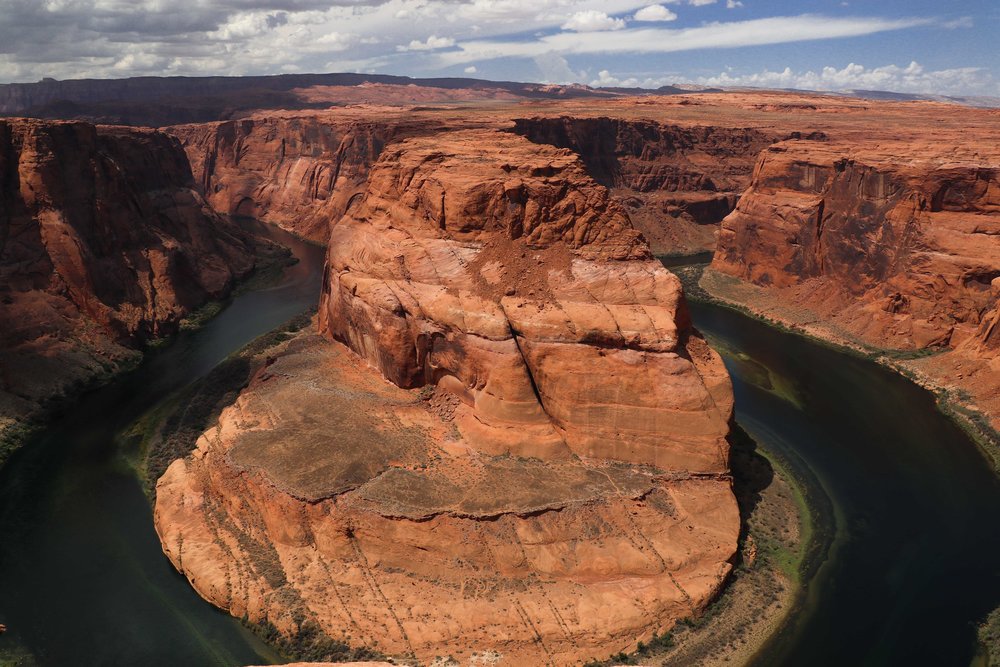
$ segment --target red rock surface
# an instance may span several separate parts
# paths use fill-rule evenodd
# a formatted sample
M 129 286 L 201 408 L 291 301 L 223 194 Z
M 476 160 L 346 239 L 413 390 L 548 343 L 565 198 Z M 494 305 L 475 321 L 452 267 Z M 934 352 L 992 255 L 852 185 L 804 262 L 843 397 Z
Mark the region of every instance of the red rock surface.
M 399 386 L 413 387 L 444 382 L 463 401 L 457 424 L 471 435 L 476 430 L 486 451 L 547 458 L 577 453 L 710 472 L 725 471 L 725 437 L 731 404 L 727 377 L 701 340 L 692 336 L 677 279 L 650 257 L 648 247 L 630 225 L 623 207 L 588 176 L 580 159 L 568 151 L 538 146 L 513 135 L 494 131 L 466 131 L 401 142 L 385 153 L 372 172 L 366 195 L 333 230 L 328 266 L 329 280 L 321 305 L 320 328 L 353 348 Z M 609 375 L 615 378 L 615 397 L 606 395 Z
M 721 295 L 741 301 L 766 314 L 805 327 L 813 334 L 875 349 L 940 351 L 946 354 L 905 362 L 931 386 L 965 390 L 996 424 L 1000 426 L 1000 366 L 997 341 L 997 281 L 1000 276 L 1000 135 L 996 112 L 968 110 L 934 104 L 915 104 L 909 127 L 871 128 L 866 139 L 844 132 L 852 141 L 778 143 L 761 153 L 752 182 L 733 214 L 724 219 L 712 270 L 758 285 L 757 293 L 727 286 L 709 274 L 706 284 L 714 285 Z
M 740 520 L 728 478 L 727 434 L 733 396 L 724 366 L 690 325 L 678 280 L 655 261 L 621 205 L 591 179 L 575 154 L 494 130 L 467 130 L 405 140 L 386 148 L 370 173 L 367 189 L 333 230 L 319 329 L 349 347 L 308 334 L 293 339 L 200 440 L 193 456 L 173 463 L 157 485 L 156 524 L 167 555 L 207 599 L 237 615 L 269 619 L 284 631 L 294 631 L 296 618 L 312 620 L 332 636 L 425 660 L 447 654 L 473 665 L 471 651 L 486 652 L 502 664 L 573 664 L 628 648 L 704 607 L 724 583 L 736 546 Z
M 177 141 L 160 132 L 93 126 L 86 123 L 0 120 L 0 355 L 0 415 L 6 427 L 33 410 L 44 400 L 109 369 L 134 355 L 134 344 L 173 331 L 182 317 L 207 300 L 225 295 L 235 279 L 249 272 L 254 265 L 253 248 L 243 233 L 220 220 L 195 191 L 190 170 Z
M 329 225 L 343 215 L 351 198 L 362 191 L 370 168 L 387 142 L 414 132 L 430 131 L 438 124 L 424 120 L 410 121 L 396 109 L 373 108 L 331 113 L 317 112 L 261 115 L 239 120 L 172 127 L 168 131 L 180 138 L 191 163 L 193 172 L 207 200 L 220 213 L 255 217 L 322 244 L 329 239 Z

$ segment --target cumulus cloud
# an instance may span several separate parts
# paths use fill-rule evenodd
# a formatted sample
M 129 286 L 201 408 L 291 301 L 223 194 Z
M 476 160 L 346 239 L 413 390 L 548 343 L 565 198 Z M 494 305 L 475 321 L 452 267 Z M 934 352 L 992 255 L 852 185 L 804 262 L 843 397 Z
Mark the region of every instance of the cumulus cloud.
M 145 75 L 256 74 L 303 71 L 372 71 L 430 76 L 461 73 L 490 61 L 503 60 L 490 69 L 523 79 L 541 78 L 551 82 L 596 81 L 601 85 L 636 85 L 654 88 L 659 75 L 615 73 L 617 54 L 663 54 L 691 50 L 724 49 L 868 35 L 920 26 L 955 29 L 973 27 L 972 18 L 938 18 L 783 16 L 737 21 L 704 22 L 692 7 L 713 3 L 709 0 L 0 0 L 0 82 L 37 80 L 43 77 L 67 78 Z M 799 72 L 793 70 L 740 75 L 730 72 L 713 77 L 811 77 L 833 82 L 827 71 Z M 987 71 L 955 68 L 956 86 L 981 86 Z M 610 56 L 597 77 L 580 66 L 596 55 Z M 930 73 L 896 75 L 907 86 Z M 761 3 L 727 0 L 725 6 L 733 9 L 745 3 L 757 11 Z M 883 67 L 851 76 L 884 77 Z M 678 15 L 692 22 L 677 27 Z
M 703 6 L 713 4 L 718 0 L 689 0 L 689 4 L 693 6 Z
M 566 59 L 556 54 L 550 53 L 538 55 L 534 60 L 540 74 L 542 82 L 549 83 L 573 83 L 586 79 L 586 72 L 574 72 Z
M 677 14 L 662 5 L 658 4 L 644 7 L 635 13 L 633 18 L 637 21 L 646 22 L 650 22 L 673 21 L 677 19 Z
M 736 74 L 725 72 L 715 76 L 697 78 L 693 82 L 710 86 L 744 86 L 770 88 L 794 88 L 825 91 L 876 90 L 908 93 L 952 95 L 966 95 L 972 90 L 984 95 L 1000 95 L 1000 83 L 995 80 L 989 71 L 978 67 L 957 68 L 931 71 L 915 61 L 906 66 L 898 66 L 894 64 L 870 68 L 853 62 L 840 69 L 828 66 L 816 71 L 793 71 L 789 66 L 780 71 L 764 70 L 756 73 Z
M 624 20 L 611 17 L 604 12 L 593 10 L 577 12 L 561 26 L 565 30 L 569 30 L 579 32 L 592 32 L 624 29 L 625 25 Z
M 428 34 L 451 40 L 503 37 L 513 34 L 557 30 L 574 11 L 600 11 L 612 16 L 632 12 L 650 0 L 519 0 L 0 0 L 0 82 L 37 80 L 43 77 L 67 78 L 138 75 L 258 74 L 282 71 L 389 71 L 395 73 L 431 74 L 438 65 L 428 60 L 440 47 L 410 50 L 410 42 L 426 44 Z M 394 45 L 404 45 L 404 51 L 397 51 Z
M 467 67 L 465 67 L 463 71 L 467 74 L 475 74 L 477 71 L 477 67 L 473 65 Z
M 401 45 L 396 47 L 398 51 L 423 51 L 440 49 L 450 47 L 455 45 L 455 39 L 448 37 L 440 37 L 433 35 L 423 41 L 419 40 L 413 40 L 407 45 Z

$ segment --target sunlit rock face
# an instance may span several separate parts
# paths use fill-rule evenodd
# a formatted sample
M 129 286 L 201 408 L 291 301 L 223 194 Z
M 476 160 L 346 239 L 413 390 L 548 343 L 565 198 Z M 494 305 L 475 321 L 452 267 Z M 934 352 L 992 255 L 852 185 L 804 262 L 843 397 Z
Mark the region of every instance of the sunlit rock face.
M 620 204 L 590 177 L 577 155 L 497 130 L 465 130 L 396 142 L 381 151 L 364 190 L 333 229 L 317 334 L 305 333 L 284 344 L 187 458 L 174 463 L 157 485 L 156 524 L 166 552 L 202 595 L 235 615 L 269 619 L 289 634 L 308 621 L 334 637 L 424 659 L 449 654 L 464 662 L 477 650 L 508 664 L 573 664 L 628 648 L 706 605 L 725 581 L 735 551 L 740 519 L 728 477 L 728 423 L 732 408 L 731 384 L 719 358 L 691 327 L 678 280 L 654 260 Z

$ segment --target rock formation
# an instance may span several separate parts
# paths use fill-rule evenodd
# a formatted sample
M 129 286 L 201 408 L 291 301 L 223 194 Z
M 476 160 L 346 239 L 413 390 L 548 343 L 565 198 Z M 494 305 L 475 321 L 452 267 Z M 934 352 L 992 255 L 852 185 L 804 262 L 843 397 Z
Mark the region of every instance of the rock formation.
M 908 349 L 956 344 L 974 335 L 991 298 L 990 283 L 1000 275 L 1000 168 L 952 161 L 945 155 L 901 162 L 893 156 L 902 146 L 883 146 L 883 153 L 860 153 L 856 147 L 806 142 L 771 147 L 760 158 L 753 181 L 734 214 L 724 221 L 714 268 L 758 284 L 782 288 L 807 285 L 807 290 L 797 290 L 807 302 L 826 309 L 846 328 L 878 346 Z M 829 303 L 818 304 L 816 289 L 831 295 Z
M 515 131 L 537 143 L 545 143 L 572 150 L 580 155 L 593 178 L 610 189 L 627 204 L 634 225 L 647 237 L 655 254 L 676 254 L 714 249 L 718 225 L 734 208 L 741 192 L 748 186 L 754 163 L 760 151 L 779 138 L 773 131 L 705 125 L 684 126 L 644 119 L 563 116 L 515 119 Z
M 733 394 L 721 360 L 691 327 L 678 280 L 655 261 L 621 205 L 587 175 L 583 162 L 569 151 L 536 145 L 508 131 L 468 130 L 404 140 L 385 148 L 370 174 L 366 191 L 334 227 L 319 318 L 321 336 L 304 333 L 284 345 L 186 459 L 175 461 L 158 483 L 155 520 L 166 553 L 203 596 L 234 614 L 269 620 L 290 635 L 307 622 L 336 638 L 422 659 L 451 655 L 468 664 L 477 650 L 508 664 L 572 664 L 625 649 L 701 609 L 718 591 L 731 567 L 740 521 L 728 478 L 727 434 Z
M 765 313 L 803 326 L 821 336 L 877 349 L 957 351 L 953 354 L 911 362 L 933 385 L 962 388 L 976 396 L 980 407 L 1000 418 L 1000 363 L 997 352 L 997 296 L 1000 291 L 1000 155 L 990 143 L 977 144 L 973 136 L 929 142 L 915 139 L 852 143 L 799 141 L 773 145 L 760 156 L 752 182 L 733 214 L 724 220 L 712 269 L 763 288 L 740 299 Z M 711 273 L 705 280 L 719 283 Z
M 209 299 L 225 296 L 235 279 L 248 273 L 254 266 L 253 245 L 242 232 L 215 216 L 196 192 L 186 159 L 177 141 L 160 132 L 93 126 L 81 122 L 0 121 L 0 410 L 1 430 L 36 409 L 41 402 L 134 356 L 137 343 L 174 331 L 182 317 Z
M 388 141 L 396 137 L 432 129 L 436 124 L 423 121 L 409 122 L 392 111 L 379 114 L 377 110 L 333 113 L 271 114 L 232 121 L 172 127 L 169 131 L 180 138 L 189 157 L 193 172 L 206 198 L 216 210 L 226 214 L 255 217 L 325 245 L 329 237 L 329 225 L 343 215 L 351 198 L 361 193 L 369 170 Z

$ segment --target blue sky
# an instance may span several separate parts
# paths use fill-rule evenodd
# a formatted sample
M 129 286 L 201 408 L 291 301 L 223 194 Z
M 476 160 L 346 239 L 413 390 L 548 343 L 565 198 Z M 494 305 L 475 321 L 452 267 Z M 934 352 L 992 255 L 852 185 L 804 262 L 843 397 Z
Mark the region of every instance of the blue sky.
M 834 90 L 864 88 L 931 93 L 1000 96 L 1000 1 L 947 2 L 924 0 L 664 0 L 660 2 L 541 0 L 173 0 L 0 0 L 0 82 L 31 81 L 47 76 L 58 78 L 345 71 L 614 85 L 656 86 L 677 82 Z

